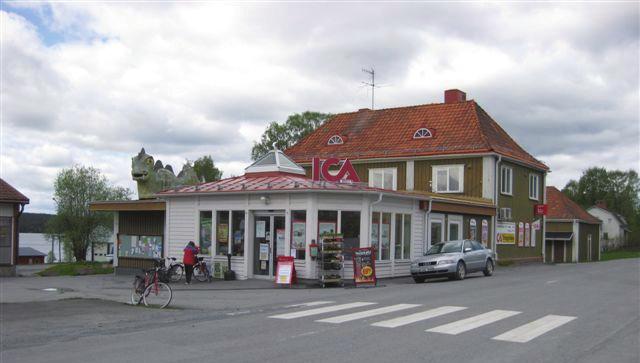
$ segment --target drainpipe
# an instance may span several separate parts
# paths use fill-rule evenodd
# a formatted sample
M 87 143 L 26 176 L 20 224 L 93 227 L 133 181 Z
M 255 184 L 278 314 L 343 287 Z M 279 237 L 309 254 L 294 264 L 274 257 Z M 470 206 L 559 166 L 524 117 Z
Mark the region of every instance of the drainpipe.
M 429 199 L 428 211 L 427 209 L 426 214 L 426 228 L 428 228 L 425 234 L 424 235 L 428 237 L 428 240 L 423 243 L 423 248 L 422 255 L 426 254 L 425 248 L 426 246 L 430 246 L 430 242 L 431 234 L 430 226 L 431 216 L 430 216 L 432 209 L 432 202 L 433 200 L 431 196 Z
M 496 239 L 497 227 L 497 222 L 499 214 L 498 196 L 499 188 L 500 164 L 502 160 L 502 156 L 498 154 L 498 158 L 496 162 L 495 173 L 495 179 L 494 186 L 495 184 L 494 193 L 494 198 L 496 211 L 496 215 L 494 218 L 493 227 L 493 231 L 491 239 L 492 243 L 492 249 L 494 252 L 496 260 L 497 261 L 499 260 L 498 256 Z

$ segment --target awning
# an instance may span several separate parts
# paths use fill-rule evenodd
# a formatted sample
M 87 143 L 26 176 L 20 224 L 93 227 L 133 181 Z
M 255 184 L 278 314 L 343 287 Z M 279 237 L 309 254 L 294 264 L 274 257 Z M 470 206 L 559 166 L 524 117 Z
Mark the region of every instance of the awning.
M 546 232 L 545 235 L 546 240 L 562 240 L 567 241 L 572 240 L 573 236 L 573 232 Z

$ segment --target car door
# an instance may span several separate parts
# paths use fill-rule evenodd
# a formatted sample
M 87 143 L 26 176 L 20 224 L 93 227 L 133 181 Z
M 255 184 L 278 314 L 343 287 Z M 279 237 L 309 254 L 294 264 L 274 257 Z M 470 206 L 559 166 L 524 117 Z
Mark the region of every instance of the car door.
M 473 247 L 471 241 L 466 240 L 464 241 L 463 250 L 464 258 L 466 266 L 469 271 L 474 271 L 478 269 L 478 260 L 477 255 L 473 249 Z
M 475 241 L 471 241 L 472 245 L 474 257 L 476 259 L 477 263 L 477 269 L 480 270 L 484 269 L 486 260 L 486 252 L 484 247 L 479 243 Z

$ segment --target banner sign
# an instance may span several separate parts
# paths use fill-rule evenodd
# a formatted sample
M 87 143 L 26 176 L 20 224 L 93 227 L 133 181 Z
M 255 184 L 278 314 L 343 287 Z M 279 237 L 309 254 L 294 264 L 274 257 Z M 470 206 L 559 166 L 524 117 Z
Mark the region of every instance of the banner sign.
M 278 256 L 277 260 L 276 277 L 276 284 L 287 284 L 291 286 L 296 281 L 295 272 L 294 257 L 288 256 Z
M 325 160 L 321 160 L 320 158 L 314 157 L 312 160 L 312 179 L 315 181 L 323 180 L 333 182 L 338 182 L 342 180 L 353 182 L 360 182 L 358 175 L 350 161 L 346 159 L 341 162 L 338 158 L 329 158 Z M 336 174 L 332 174 L 329 170 L 332 166 L 339 166 L 338 172 Z
M 519 222 L 518 227 L 518 245 L 519 247 L 523 247 L 524 245 L 524 236 L 525 232 L 524 228 L 524 224 L 523 222 Z
M 482 221 L 482 234 L 481 241 L 483 245 L 488 246 L 488 232 L 489 234 L 488 227 L 488 221 L 484 219 Z
M 548 209 L 548 205 L 546 204 L 537 204 L 535 205 L 534 206 L 534 215 L 547 215 Z
M 477 241 L 477 229 L 476 220 L 474 219 L 470 219 L 469 222 L 469 238 L 472 240 Z
M 375 255 L 372 247 L 368 247 L 366 248 L 357 248 L 353 250 L 353 257 L 354 279 L 356 286 L 360 284 L 376 284 L 375 265 Z
M 497 222 L 496 225 L 496 240 L 498 244 L 515 244 L 516 240 L 515 233 L 516 235 L 516 226 L 514 222 Z
M 525 223 L 525 247 L 530 247 L 531 236 L 531 232 L 530 225 L 529 223 Z

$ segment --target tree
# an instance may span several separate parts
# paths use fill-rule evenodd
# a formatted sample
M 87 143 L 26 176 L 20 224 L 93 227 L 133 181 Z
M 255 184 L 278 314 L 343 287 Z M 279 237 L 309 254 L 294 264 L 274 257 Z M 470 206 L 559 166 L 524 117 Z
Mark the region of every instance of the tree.
M 113 219 L 109 213 L 89 211 L 89 203 L 102 200 L 130 200 L 131 191 L 127 188 L 111 186 L 105 176 L 102 175 L 98 169 L 76 165 L 69 169 L 64 169 L 57 175 L 54 185 L 54 200 L 56 204 L 57 214 L 47 222 L 47 234 L 61 236 L 66 250 L 70 251 L 77 261 L 85 261 L 88 247 L 97 241 L 103 241 L 111 229 Z
M 193 164 L 193 167 L 200 181 L 208 182 L 220 180 L 222 176 L 223 171 L 215 167 L 212 157 L 209 155 L 198 158 Z
M 253 160 L 256 160 L 269 151 L 273 149 L 273 143 L 279 149 L 283 150 L 293 145 L 308 135 L 315 130 L 333 115 L 323 113 L 307 111 L 301 114 L 290 115 L 282 125 L 277 122 L 271 122 L 265 131 L 262 135 L 259 143 L 254 143 L 251 156 Z

